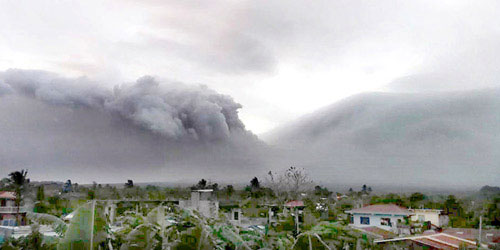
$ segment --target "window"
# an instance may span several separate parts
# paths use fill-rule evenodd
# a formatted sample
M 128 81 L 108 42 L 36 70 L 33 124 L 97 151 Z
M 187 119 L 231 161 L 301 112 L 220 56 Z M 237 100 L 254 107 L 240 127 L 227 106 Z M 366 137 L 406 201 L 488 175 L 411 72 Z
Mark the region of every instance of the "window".
M 239 220 L 239 215 L 238 211 L 235 211 L 234 214 L 234 220 Z
M 380 220 L 380 224 L 384 226 L 392 226 L 390 219 L 391 218 L 381 218 Z
M 16 226 L 16 220 L 8 219 L 4 220 L 2 222 L 3 227 L 4 226 Z
M 354 216 L 351 215 L 350 218 L 350 224 L 353 224 L 354 222 Z
M 360 217 L 360 224 L 367 225 L 371 224 L 370 223 L 370 218 L 368 217 Z

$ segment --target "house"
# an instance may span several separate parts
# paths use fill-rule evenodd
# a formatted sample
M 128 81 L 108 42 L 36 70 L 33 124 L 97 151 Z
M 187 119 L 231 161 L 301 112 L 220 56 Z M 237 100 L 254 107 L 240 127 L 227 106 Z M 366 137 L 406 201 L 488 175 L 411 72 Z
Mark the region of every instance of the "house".
M 429 222 L 433 225 L 438 227 L 442 227 L 447 225 L 449 221 L 448 216 L 443 214 L 443 210 L 433 209 L 410 209 L 410 210 L 413 214 L 411 217 L 411 221 L 416 222 Z
M 345 212 L 351 215 L 350 225 L 359 228 L 370 227 L 374 226 L 386 230 L 393 231 L 393 232 L 397 231 L 398 225 L 404 225 L 409 218 L 412 214 L 409 210 L 403 207 L 398 206 L 394 204 L 378 204 L 364 207 L 347 211 Z
M 303 221 L 303 210 L 305 207 L 304 202 L 299 200 L 293 200 L 284 204 L 283 211 L 284 216 L 293 215 L 291 216 L 296 216 L 300 223 L 301 222 Z
M 197 190 L 191 190 L 191 200 L 179 200 L 179 207 L 183 208 L 192 209 L 197 211 L 204 216 L 210 218 L 214 218 L 218 216 L 219 208 L 219 202 L 214 194 L 212 189 L 201 189 Z
M 242 210 L 240 207 L 238 202 L 231 201 L 225 200 L 227 201 L 220 201 L 219 206 L 220 212 L 226 215 L 227 219 L 234 225 L 241 225 L 242 215 Z
M 16 214 L 18 213 L 18 208 L 15 203 L 16 197 L 15 192 L 4 191 L 0 191 L 0 225 L 5 226 L 17 226 Z M 23 226 L 26 222 L 26 215 L 27 209 L 23 205 L 19 208 L 20 222 Z

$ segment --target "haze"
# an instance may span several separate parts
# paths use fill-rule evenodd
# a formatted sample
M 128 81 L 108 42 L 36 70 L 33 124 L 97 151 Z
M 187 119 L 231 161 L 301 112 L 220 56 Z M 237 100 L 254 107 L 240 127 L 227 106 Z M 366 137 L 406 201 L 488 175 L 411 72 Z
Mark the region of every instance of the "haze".
M 412 183 L 416 185 L 447 186 L 466 181 L 473 186 L 500 184 L 499 151 L 500 106 L 498 102 L 500 83 L 500 4 L 496 1 L 392 1 L 376 2 L 354 1 L 130 1 L 1 1 L 0 15 L 0 168 L 6 172 L 27 167 L 33 179 L 121 182 L 133 175 L 137 181 L 195 180 L 203 177 L 228 180 L 243 180 L 292 165 L 304 167 L 319 181 L 332 182 Z

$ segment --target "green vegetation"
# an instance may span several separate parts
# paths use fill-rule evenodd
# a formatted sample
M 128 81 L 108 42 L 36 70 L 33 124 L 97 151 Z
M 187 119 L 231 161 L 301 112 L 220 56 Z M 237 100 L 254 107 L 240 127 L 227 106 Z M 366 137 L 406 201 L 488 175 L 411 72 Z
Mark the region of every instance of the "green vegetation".
M 220 190 L 218 184 L 202 179 L 191 188 L 179 187 L 163 187 L 152 185 L 136 185 L 131 179 L 120 185 L 103 185 L 95 183 L 91 185 L 79 185 L 70 181 L 56 185 L 28 182 L 25 170 L 11 174 L 9 181 L 4 181 L 1 190 L 10 190 L 16 192 L 17 205 L 33 201 L 33 212 L 29 212 L 26 217 L 33 229 L 30 235 L 16 239 L 10 238 L 3 242 L 0 249 L 87 249 L 91 246 L 102 249 L 306 249 L 338 249 L 345 248 L 376 249 L 371 236 L 347 226 L 349 218 L 343 211 L 363 205 L 383 203 L 391 203 L 414 208 L 424 207 L 443 210 L 450 218 L 450 227 L 462 227 L 479 228 L 479 216 L 483 216 L 483 228 L 500 228 L 500 193 L 490 187 L 473 194 L 435 194 L 419 192 L 409 193 L 380 193 L 366 185 L 360 185 L 359 192 L 352 189 L 346 195 L 331 191 L 324 186 L 312 184 L 305 170 L 291 167 L 282 173 L 269 173 L 265 182 L 256 177 L 249 180 L 248 185 L 240 189 L 228 184 Z M 173 201 L 190 198 L 190 189 L 213 189 L 221 205 L 219 216 L 214 218 L 206 218 L 196 211 L 179 207 Z M 240 209 L 241 216 L 255 224 L 233 224 L 229 219 L 232 209 Z M 285 212 L 283 205 L 292 199 L 301 200 L 304 206 Z M 50 226 L 59 237 L 44 237 L 39 230 L 39 225 Z M 62 218 L 71 213 L 73 217 L 69 222 L 64 222 Z M 114 206 L 115 212 L 111 214 L 109 208 Z

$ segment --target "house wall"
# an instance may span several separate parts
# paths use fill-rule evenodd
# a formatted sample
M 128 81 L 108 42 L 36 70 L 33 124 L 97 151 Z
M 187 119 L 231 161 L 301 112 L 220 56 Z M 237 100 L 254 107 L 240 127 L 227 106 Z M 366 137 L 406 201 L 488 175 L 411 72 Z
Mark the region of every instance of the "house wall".
M 11 199 L 2 199 L 5 200 L 5 206 L 3 207 L 14 207 L 15 205 L 15 200 Z M 2 206 L 3 202 L 0 202 L 0 206 Z
M 376 215 L 370 214 L 353 214 L 353 222 L 350 224 L 356 227 L 367 227 L 376 226 L 383 229 L 391 231 L 394 226 L 395 228 L 398 222 L 398 219 L 402 221 L 404 224 L 404 216 L 400 215 L 390 215 L 374 214 Z M 381 225 L 381 218 L 389 218 L 392 226 L 393 227 L 389 226 Z M 366 225 L 367 224 L 361 224 L 361 217 L 367 217 L 371 218 L 369 220 L 370 224 Z
M 229 215 L 230 221 L 230 222 L 235 223 L 233 224 L 239 225 L 241 224 L 242 216 L 242 212 L 240 208 L 232 208 Z M 237 218 L 236 216 L 237 213 Z
M 16 216 L 13 214 L 2 214 L 4 215 L 0 215 L 0 226 L 15 226 L 17 223 Z
M 411 221 L 421 221 L 422 217 L 423 217 L 423 221 L 429 221 L 433 224 L 437 226 L 442 226 L 443 221 L 440 218 L 440 211 L 432 210 L 414 210 L 414 212 L 415 214 L 411 216 Z

